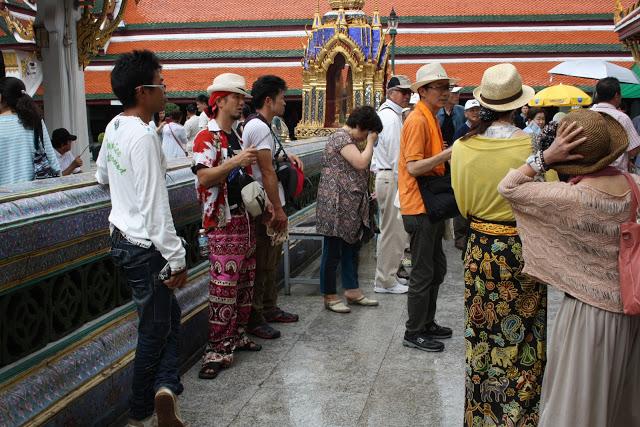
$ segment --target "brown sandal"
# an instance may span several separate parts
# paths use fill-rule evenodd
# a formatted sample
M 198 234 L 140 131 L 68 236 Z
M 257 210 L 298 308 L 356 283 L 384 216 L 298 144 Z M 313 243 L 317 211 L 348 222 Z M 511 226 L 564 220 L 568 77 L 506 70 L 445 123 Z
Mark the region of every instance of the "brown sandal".
M 198 376 L 201 379 L 212 379 L 216 378 L 221 370 L 223 369 L 221 364 L 216 362 L 210 362 L 203 365 L 200 370 Z

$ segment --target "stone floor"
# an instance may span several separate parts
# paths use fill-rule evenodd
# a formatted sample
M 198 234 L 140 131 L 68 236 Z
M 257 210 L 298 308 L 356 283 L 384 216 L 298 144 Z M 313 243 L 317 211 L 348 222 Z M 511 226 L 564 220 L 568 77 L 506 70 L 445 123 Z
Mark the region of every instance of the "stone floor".
M 450 269 L 440 290 L 437 321 L 454 329 L 454 338 L 445 340 L 446 348 L 443 353 L 428 353 L 403 347 L 402 340 L 406 318 L 406 295 L 374 295 L 372 287 L 375 264 L 373 245 L 362 248 L 360 274 L 361 286 L 369 296 L 375 296 L 380 302 L 379 308 L 355 307 L 350 314 L 342 315 L 324 310 L 317 285 L 294 285 L 291 296 L 280 296 L 280 307 L 300 314 L 300 323 L 278 326 L 282 333 L 281 339 L 266 342 L 261 340 L 264 349 L 257 353 L 240 353 L 233 367 L 221 373 L 215 380 L 198 380 L 199 362 L 184 375 L 185 393 L 180 397 L 181 415 L 190 426 L 461 426 L 463 421 L 464 366 L 462 265 L 459 253 L 449 241 L 445 243 Z M 550 320 L 554 317 L 559 295 L 551 294 Z M 308 269 L 308 273 L 317 273 L 317 262 Z

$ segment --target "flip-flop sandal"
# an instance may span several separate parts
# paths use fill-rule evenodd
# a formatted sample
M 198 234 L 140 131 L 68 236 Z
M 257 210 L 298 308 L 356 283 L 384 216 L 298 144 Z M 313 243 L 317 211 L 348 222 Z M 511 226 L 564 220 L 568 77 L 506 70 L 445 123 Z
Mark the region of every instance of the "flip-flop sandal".
M 261 350 L 263 346 L 252 341 L 249 341 L 242 346 L 236 347 L 236 351 L 241 351 L 256 352 Z
M 201 379 L 213 379 L 217 377 L 219 373 L 223 368 L 222 368 L 221 364 L 214 362 L 210 362 L 203 365 L 200 370 L 198 376 Z

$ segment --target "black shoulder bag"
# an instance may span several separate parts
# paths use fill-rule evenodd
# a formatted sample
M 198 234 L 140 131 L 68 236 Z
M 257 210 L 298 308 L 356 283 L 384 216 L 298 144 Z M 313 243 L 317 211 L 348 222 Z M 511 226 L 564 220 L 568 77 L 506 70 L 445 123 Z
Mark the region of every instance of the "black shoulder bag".
M 445 165 L 446 170 L 444 176 L 421 176 L 417 177 L 418 186 L 427 212 L 427 215 L 431 222 L 439 222 L 460 215 L 451 184 L 450 166 L 447 161 Z

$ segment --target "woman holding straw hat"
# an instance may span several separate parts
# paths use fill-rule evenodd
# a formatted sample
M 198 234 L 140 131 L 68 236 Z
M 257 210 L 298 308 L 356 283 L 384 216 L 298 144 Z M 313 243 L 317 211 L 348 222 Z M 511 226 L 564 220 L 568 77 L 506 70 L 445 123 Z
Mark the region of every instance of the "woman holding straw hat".
M 634 175 L 623 176 L 619 170 L 609 166 L 627 149 L 628 139 L 624 128 L 611 116 L 588 110 L 578 110 L 561 119 L 553 144 L 545 143 L 518 169 L 510 171 L 500 184 L 498 190 L 511 203 L 524 245 L 525 273 L 559 289 L 565 293 L 553 327 L 548 363 L 543 385 L 540 426 L 566 427 L 571 426 L 640 426 L 640 407 L 637 402 L 640 391 L 640 316 L 624 315 L 618 261 L 620 246 L 620 224 L 636 220 L 637 212 L 632 211 L 632 197 L 637 200 L 639 177 Z M 572 178 L 568 182 L 534 182 L 534 176 L 549 168 Z
M 523 84 L 520 76 L 513 64 L 500 64 L 485 70 L 480 86 L 474 92 L 474 98 L 481 104 L 480 123 L 454 144 L 451 162 L 452 185 L 461 214 L 471 221 L 464 262 L 465 300 L 466 377 L 465 422 L 467 426 L 498 425 L 536 426 L 538 422 L 540 393 L 545 364 L 546 318 L 546 288 L 521 273 L 523 267 L 522 246 L 511 207 L 497 191 L 498 184 L 511 169 L 520 166 L 531 153 L 531 137 L 513 124 L 515 113 L 533 97 L 535 90 Z

